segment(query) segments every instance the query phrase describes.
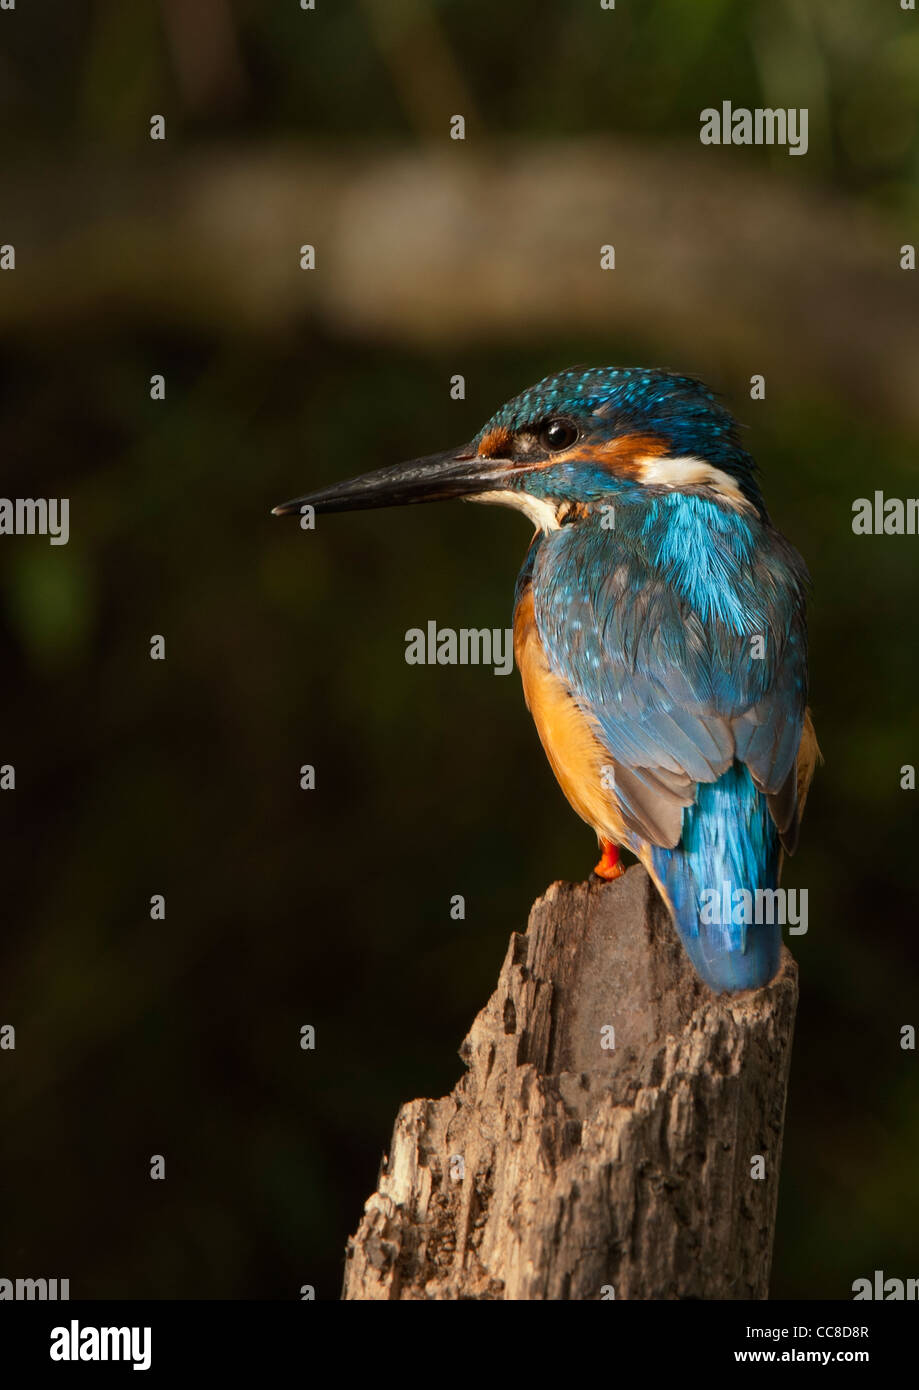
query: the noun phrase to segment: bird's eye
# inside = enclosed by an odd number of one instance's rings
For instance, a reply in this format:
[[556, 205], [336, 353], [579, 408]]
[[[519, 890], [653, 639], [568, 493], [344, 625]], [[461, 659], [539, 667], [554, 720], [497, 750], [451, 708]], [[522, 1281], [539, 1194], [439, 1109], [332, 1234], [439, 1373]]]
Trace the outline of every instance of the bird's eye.
[[554, 419], [547, 422], [543, 427], [540, 433], [540, 441], [550, 451], [560, 451], [570, 446], [576, 440], [578, 433], [577, 429], [570, 421], [562, 419]]

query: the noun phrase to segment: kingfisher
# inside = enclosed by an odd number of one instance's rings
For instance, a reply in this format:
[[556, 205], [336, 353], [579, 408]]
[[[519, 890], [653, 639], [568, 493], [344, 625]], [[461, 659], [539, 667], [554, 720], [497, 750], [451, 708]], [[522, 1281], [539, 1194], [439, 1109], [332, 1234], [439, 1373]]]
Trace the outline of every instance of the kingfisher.
[[521, 510], [536, 528], [515, 586], [514, 655], [527, 703], [554, 774], [574, 810], [597, 834], [601, 855], [594, 874], [609, 881], [624, 873], [620, 850], [633, 852], [653, 879], [696, 973], [714, 993], [759, 989], [775, 977], [782, 947], [777, 894], [784, 852], [792, 853], [819, 750], [808, 705], [806, 598], [809, 579], [803, 559], [769, 519], [753, 457], [742, 447], [737, 423], [715, 393], [695, 377], [654, 368], [573, 368], [550, 376], [503, 405], [468, 445], [357, 476], [282, 504], [274, 514], [323, 513], [455, 499], [509, 506]]

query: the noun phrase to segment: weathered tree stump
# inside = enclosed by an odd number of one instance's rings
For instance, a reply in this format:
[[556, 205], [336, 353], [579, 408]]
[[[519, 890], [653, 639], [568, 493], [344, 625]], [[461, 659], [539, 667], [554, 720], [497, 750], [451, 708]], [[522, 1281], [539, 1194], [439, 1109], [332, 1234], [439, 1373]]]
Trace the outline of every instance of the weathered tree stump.
[[615, 883], [553, 884], [533, 907], [526, 934], [513, 934], [495, 992], [474, 1023], [459, 1053], [469, 1069], [447, 1098], [409, 1102], [398, 1112], [389, 1155], [346, 1256], [344, 1299], [761, 1299], [767, 1296], [778, 1188], [787, 1081], [797, 992], [797, 967], [786, 949], [777, 980], [764, 990], [716, 998], [695, 978], [646, 871], [637, 865]]

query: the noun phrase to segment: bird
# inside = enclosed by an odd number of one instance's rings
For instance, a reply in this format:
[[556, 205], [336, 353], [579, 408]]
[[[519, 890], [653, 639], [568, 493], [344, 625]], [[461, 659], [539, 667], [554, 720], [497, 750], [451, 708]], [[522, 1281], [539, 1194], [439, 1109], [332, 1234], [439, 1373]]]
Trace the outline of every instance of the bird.
[[594, 875], [611, 882], [624, 872], [621, 850], [634, 853], [656, 885], [696, 974], [716, 994], [758, 989], [772, 981], [780, 966], [781, 926], [774, 909], [784, 854], [795, 852], [808, 789], [820, 754], [808, 702], [806, 603], [810, 580], [804, 560], [770, 520], [754, 460], [742, 445], [739, 424], [717, 394], [698, 378], [658, 368], [574, 367], [548, 376], [503, 405], [468, 444], [332, 484], [274, 508], [275, 515], [335, 512], [454, 499], [516, 507], [535, 527], [514, 591], [514, 652], [525, 698], [553, 773], [573, 809], [596, 833], [601, 851]]

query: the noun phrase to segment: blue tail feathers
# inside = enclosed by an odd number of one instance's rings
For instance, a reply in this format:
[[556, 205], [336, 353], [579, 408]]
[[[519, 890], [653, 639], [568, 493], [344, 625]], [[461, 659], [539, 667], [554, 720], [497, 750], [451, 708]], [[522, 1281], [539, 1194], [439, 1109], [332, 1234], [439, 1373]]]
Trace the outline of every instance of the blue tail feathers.
[[736, 762], [714, 783], [699, 783], [695, 803], [684, 810], [681, 844], [673, 849], [652, 847], [652, 865], [673, 907], [677, 931], [696, 972], [714, 992], [759, 988], [771, 980], [778, 969], [781, 946], [781, 925], [769, 919], [779, 915], [766, 906], [757, 890], [773, 891], [778, 887], [779, 838], [764, 795], [756, 788], [746, 765]]

